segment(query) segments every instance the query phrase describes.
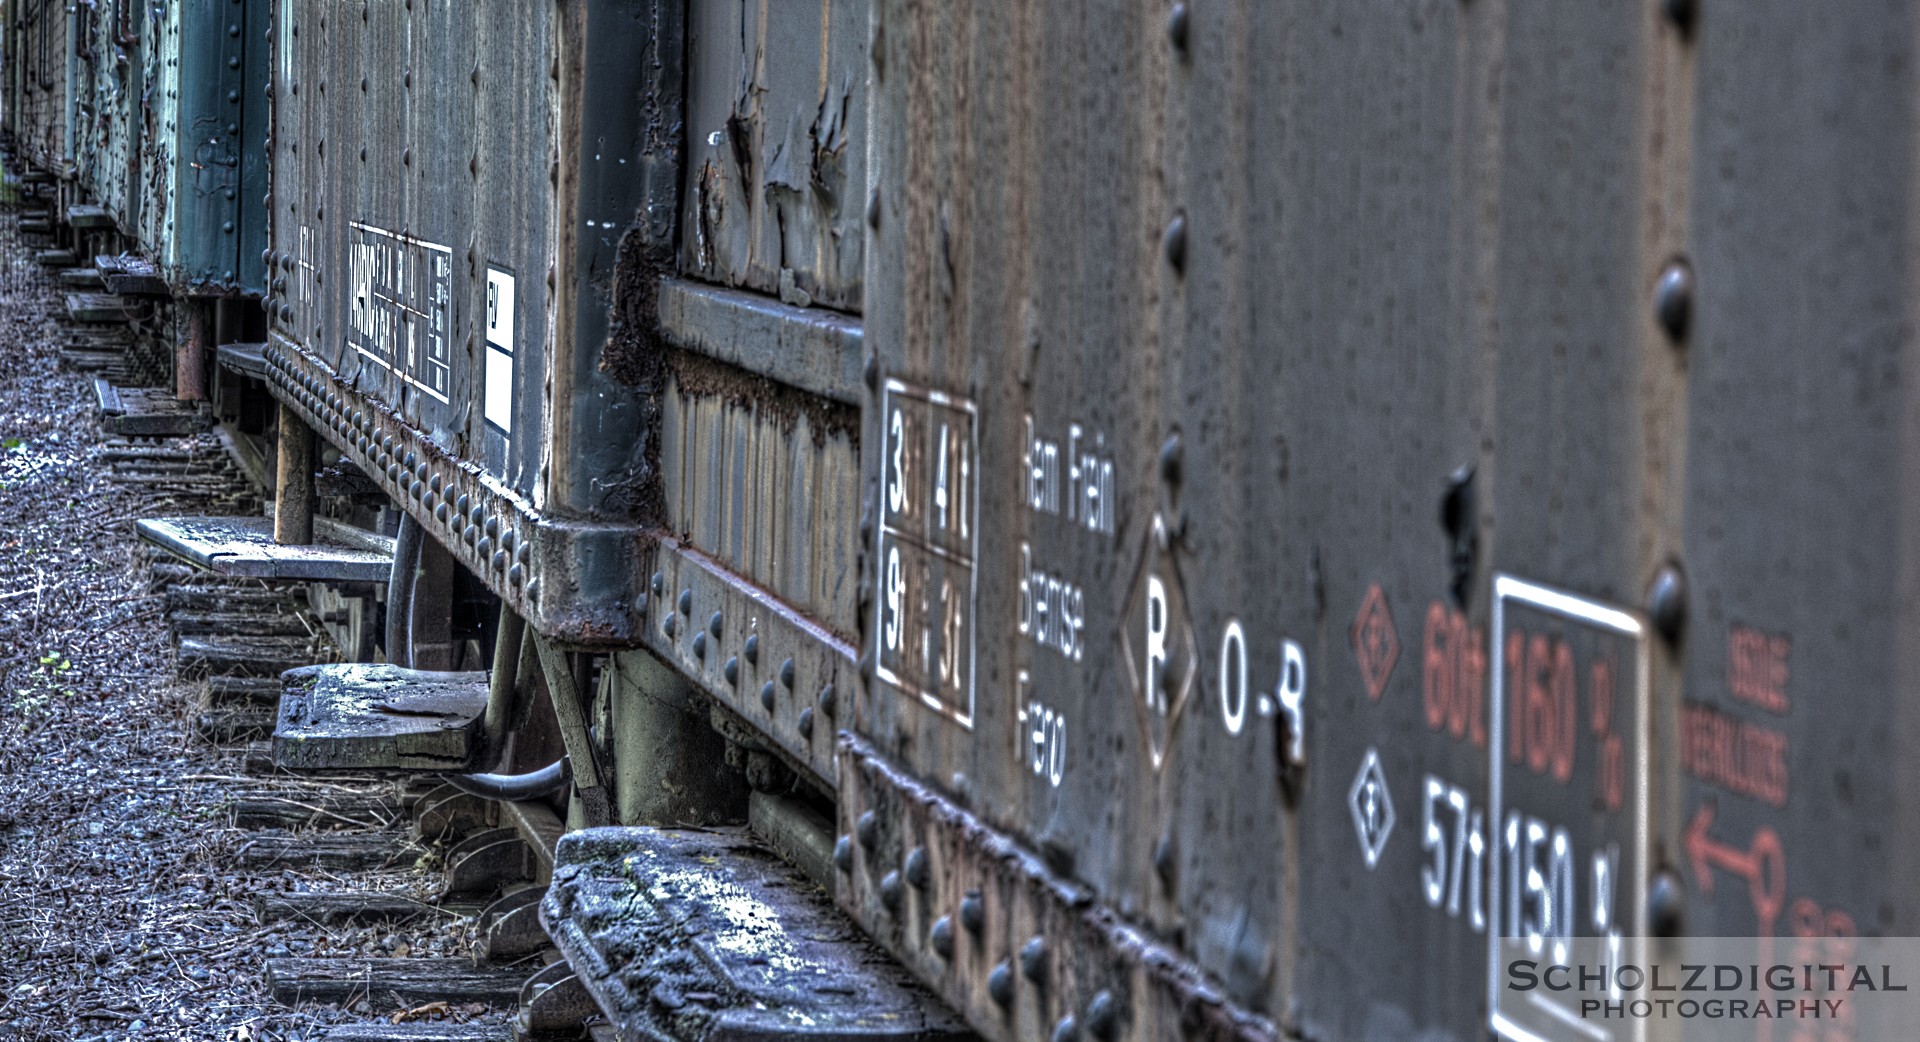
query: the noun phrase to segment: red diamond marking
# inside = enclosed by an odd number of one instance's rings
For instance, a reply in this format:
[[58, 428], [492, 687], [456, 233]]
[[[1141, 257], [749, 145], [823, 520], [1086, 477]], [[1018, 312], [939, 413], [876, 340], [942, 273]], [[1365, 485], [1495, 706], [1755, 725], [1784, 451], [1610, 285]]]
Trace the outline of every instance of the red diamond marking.
[[1352, 626], [1351, 640], [1364, 683], [1371, 700], [1379, 701], [1397, 662], [1399, 643], [1393, 621], [1380, 585], [1376, 583], [1370, 586]]

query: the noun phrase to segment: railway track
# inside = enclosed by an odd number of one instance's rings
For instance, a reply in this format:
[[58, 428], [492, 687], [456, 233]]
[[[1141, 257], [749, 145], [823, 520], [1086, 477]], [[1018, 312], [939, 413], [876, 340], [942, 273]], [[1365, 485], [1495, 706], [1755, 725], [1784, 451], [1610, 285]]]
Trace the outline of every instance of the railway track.
[[[140, 384], [140, 330], [88, 333], [90, 345], [114, 344], [124, 359], [76, 355], [61, 296], [66, 284], [30, 259], [12, 216], [0, 216], [0, 300], [15, 319], [5, 422], [35, 428], [9, 438], [9, 606], [37, 640], [3, 664], [13, 701], [0, 753], [7, 770], [0, 940], [8, 950], [0, 1030], [15, 1038], [424, 1039], [467, 1042], [510, 1038], [516, 1014], [532, 1032], [577, 1038], [589, 1006], [580, 994], [528, 979], [557, 958], [530, 913], [542, 858], [487, 805], [423, 777], [297, 776], [274, 768], [268, 747], [283, 669], [338, 660], [339, 605], [314, 606], [304, 583], [216, 575], [142, 548], [132, 534], [132, 519], [157, 513], [259, 515], [263, 491], [229, 430], [142, 434], [105, 407], [95, 380], [104, 376], [123, 401], [165, 394]], [[96, 520], [76, 538], [70, 513]], [[557, 838], [560, 825], [548, 810], [542, 827]]]

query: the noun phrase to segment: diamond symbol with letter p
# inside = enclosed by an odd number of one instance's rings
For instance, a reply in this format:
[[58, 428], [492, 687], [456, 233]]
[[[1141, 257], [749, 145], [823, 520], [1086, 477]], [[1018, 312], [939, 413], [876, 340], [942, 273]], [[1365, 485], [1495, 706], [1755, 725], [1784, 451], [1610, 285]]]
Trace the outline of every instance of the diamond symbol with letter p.
[[1395, 813], [1385, 777], [1375, 749], [1369, 747], [1349, 792], [1349, 806], [1368, 870], [1375, 868], [1395, 822]]

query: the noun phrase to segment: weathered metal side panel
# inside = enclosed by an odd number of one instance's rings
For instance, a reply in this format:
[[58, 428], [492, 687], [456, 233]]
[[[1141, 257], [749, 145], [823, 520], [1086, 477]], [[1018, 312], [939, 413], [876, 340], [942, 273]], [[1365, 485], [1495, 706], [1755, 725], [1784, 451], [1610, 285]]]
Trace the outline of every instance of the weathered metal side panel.
[[1688, 604], [1684, 696], [1673, 707], [1681, 785], [1672, 797], [1666, 839], [1689, 884], [1688, 934], [1777, 937], [1756, 959], [1799, 960], [1808, 935], [1913, 935], [1920, 912], [1908, 880], [1920, 842], [1914, 811], [1915, 678], [1920, 676], [1916, 512], [1920, 502], [1920, 414], [1914, 380], [1916, 198], [1915, 9], [1911, 3], [1844, 3], [1813, 10], [1765, 0], [1710, 10], [1698, 29], [1698, 114], [1694, 124], [1690, 256], [1698, 289], [1689, 357], [1685, 566]]
[[[374, 396], [415, 427], [530, 495], [537, 484], [547, 311], [544, 287], [527, 273], [544, 274], [551, 265], [554, 191], [549, 181], [551, 25], [548, 6], [370, 4], [357, 8], [282, 0], [274, 143], [273, 315], [276, 330], [301, 343], [362, 392]], [[512, 364], [497, 373], [491, 424], [482, 386], [486, 347], [480, 324], [487, 312], [490, 271], [498, 294], [493, 340]], [[494, 48], [483, 65], [478, 42], [511, 14], [519, 46]]]
[[116, 100], [138, 124], [127, 132], [133, 155], [103, 154], [96, 166], [125, 166], [127, 200], [119, 201], [105, 175], [96, 173], [97, 193], [155, 261], [162, 276], [182, 294], [229, 295], [257, 289], [267, 280], [262, 253], [267, 241], [267, 159], [263, 150], [268, 131], [271, 0], [189, 0], [148, 8], [148, 18], [140, 28], [139, 63], [125, 78], [137, 84]]
[[69, 64], [73, 49], [72, 28], [73, 16], [62, 0], [25, 0], [21, 8], [22, 34], [21, 66], [25, 89], [20, 100], [21, 120], [18, 145], [22, 158], [35, 167], [62, 172], [71, 159], [67, 132]]
[[91, 200], [105, 207], [124, 230], [134, 229], [142, 199], [138, 186], [139, 136], [143, 117], [141, 100], [143, 81], [139, 32], [144, 21], [144, 6], [129, 0], [112, 0], [80, 11], [85, 40], [80, 57], [82, 96], [77, 108], [80, 123], [76, 126], [77, 174]]
[[269, 99], [266, 89], [268, 0], [188, 0], [173, 5], [179, 37], [176, 69], [161, 81], [174, 90], [172, 162], [168, 169], [171, 229], [162, 255], [169, 258], [162, 275], [188, 293], [229, 293], [260, 285], [265, 269], [260, 255], [266, 243], [265, 162], [261, 150]]
[[[1490, 938], [1534, 924], [1569, 935], [1641, 929], [1659, 827], [1650, 802], [1672, 780], [1648, 703], [1672, 664], [1637, 607], [1679, 535], [1669, 425], [1686, 390], [1648, 301], [1666, 231], [1646, 216], [1668, 201], [1663, 87], [1678, 45], [1651, 8], [1421, 4], [1399, 13], [1197, 5], [1177, 19], [1124, 4], [1044, 5], [991, 15], [901, 1], [875, 16], [874, 214], [867, 319], [879, 366], [864, 425], [869, 662], [855, 727], [877, 753], [1029, 848], [1051, 872], [1175, 947], [1240, 1007], [1316, 1037], [1476, 1037], [1494, 1025]], [[885, 769], [863, 766], [841, 826], [859, 833], [864, 812], [904, 814], [855, 855], [845, 903], [994, 1037], [1031, 1037], [1133, 985], [1026, 932], [1049, 920], [987, 874], [897, 890], [916, 845], [941, 842], [904, 802], [869, 796]], [[985, 922], [943, 955], [936, 925], [975, 887], [987, 892]], [[1135, 994], [1135, 1031], [1157, 1038], [1169, 1010]], [[1024, 973], [996, 997], [991, 969], [1018, 962]], [[1020, 953], [1038, 940], [1044, 968], [1028, 978]]]
[[706, 280], [776, 295], [788, 303], [860, 311], [863, 269], [868, 0], [826, 0], [820, 4], [689, 2], [687, 102], [688, 146], [681, 216], [680, 271]]

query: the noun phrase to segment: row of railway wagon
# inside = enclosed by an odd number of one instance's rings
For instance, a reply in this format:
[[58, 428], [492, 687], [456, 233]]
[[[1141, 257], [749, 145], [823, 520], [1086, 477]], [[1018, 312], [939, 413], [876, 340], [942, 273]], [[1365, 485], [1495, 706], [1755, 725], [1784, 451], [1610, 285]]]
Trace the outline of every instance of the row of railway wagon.
[[[532, 903], [556, 953], [541, 979], [584, 1004], [599, 1037], [1140, 1040], [1628, 1039], [1693, 1036], [1702, 1024], [1591, 1015], [1584, 992], [1518, 988], [1507, 945], [1549, 960], [1586, 938], [1628, 961], [1711, 936], [1761, 970], [1807, 948], [1919, 933], [1920, 734], [1919, 6], [1909, 0], [1404, 0], [1394, 3], [1216, 0], [934, 3], [916, 0], [6, 0], [4, 125], [23, 222], [76, 284], [70, 309], [149, 314], [167, 390], [118, 398], [128, 430], [212, 424], [266, 462], [266, 516], [146, 518], [143, 537], [198, 568], [306, 584], [345, 660], [287, 673], [272, 750], [283, 768], [444, 775], [534, 845]], [[1740, 1038], [1871, 1038], [1854, 1018], [1718, 1026]]]

